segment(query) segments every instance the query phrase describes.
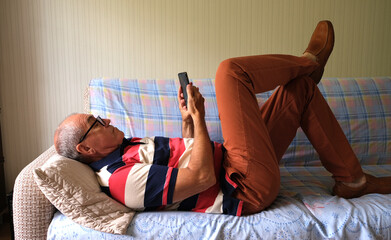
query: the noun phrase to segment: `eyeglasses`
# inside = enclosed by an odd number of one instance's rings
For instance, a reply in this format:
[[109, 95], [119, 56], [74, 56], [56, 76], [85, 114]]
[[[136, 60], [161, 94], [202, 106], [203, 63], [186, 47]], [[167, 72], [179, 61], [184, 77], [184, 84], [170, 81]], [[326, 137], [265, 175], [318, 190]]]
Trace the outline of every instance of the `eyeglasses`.
[[91, 130], [97, 122], [101, 124], [103, 126], [107, 125], [106, 124], [103, 119], [99, 116], [97, 116], [95, 121], [91, 126], [80, 140], [79, 143], [80, 143], [85, 139], [87, 135]]

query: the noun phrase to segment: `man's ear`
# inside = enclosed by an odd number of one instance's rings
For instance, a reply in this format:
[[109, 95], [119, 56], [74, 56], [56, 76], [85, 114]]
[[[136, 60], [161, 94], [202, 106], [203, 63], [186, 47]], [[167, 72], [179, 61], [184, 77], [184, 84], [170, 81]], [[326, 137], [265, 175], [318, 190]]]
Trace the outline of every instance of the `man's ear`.
[[89, 147], [89, 146], [82, 143], [80, 143], [76, 146], [76, 150], [80, 153], [85, 156], [87, 156], [95, 154], [95, 152], [96, 152], [94, 148]]

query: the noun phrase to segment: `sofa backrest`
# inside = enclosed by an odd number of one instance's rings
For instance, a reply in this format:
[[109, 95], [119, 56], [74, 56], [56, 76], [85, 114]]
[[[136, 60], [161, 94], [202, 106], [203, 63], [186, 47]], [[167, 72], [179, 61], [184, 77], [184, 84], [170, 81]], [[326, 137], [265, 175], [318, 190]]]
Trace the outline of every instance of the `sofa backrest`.
[[[125, 79], [109, 79], [101, 78], [91, 80], [89, 88], [90, 100], [90, 110], [92, 114], [111, 119], [113, 124], [125, 133], [126, 137], [162, 136], [173, 137], [181, 137], [181, 117], [178, 107], [177, 94], [179, 86], [178, 81], [174, 79], [163, 80]], [[335, 115], [354, 150], [362, 164], [378, 164], [391, 163], [391, 77], [379, 77], [377, 78], [324, 78], [318, 86]], [[280, 163], [286, 166], [317, 166], [321, 165], [316, 153], [300, 128], [297, 134]], [[214, 79], [193, 79], [192, 82], [198, 87], [205, 98], [207, 126], [211, 140], [223, 142], [222, 134], [215, 97]], [[260, 106], [272, 93], [272, 91], [256, 95]]]

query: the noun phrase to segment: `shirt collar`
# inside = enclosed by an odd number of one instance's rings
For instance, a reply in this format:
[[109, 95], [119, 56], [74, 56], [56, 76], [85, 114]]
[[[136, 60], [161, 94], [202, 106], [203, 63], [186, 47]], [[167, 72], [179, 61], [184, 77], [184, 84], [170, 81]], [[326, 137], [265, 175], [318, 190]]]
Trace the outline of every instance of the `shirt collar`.
[[111, 153], [105, 157], [97, 161], [90, 163], [89, 165], [94, 171], [98, 171], [104, 167], [116, 161], [118, 161], [118, 159], [122, 160], [122, 157], [124, 150], [127, 146], [133, 145], [144, 144], [141, 142], [131, 142], [131, 138], [128, 139], [124, 138], [122, 144], [115, 150]]

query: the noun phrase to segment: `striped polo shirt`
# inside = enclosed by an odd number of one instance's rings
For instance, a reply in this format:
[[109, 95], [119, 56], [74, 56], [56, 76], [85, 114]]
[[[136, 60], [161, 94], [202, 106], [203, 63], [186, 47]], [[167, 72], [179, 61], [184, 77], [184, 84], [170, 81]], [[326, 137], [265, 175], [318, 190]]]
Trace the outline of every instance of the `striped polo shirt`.
[[216, 178], [216, 184], [205, 191], [188, 198], [179, 202], [173, 202], [173, 196], [179, 168], [185, 168], [189, 163], [194, 142], [193, 138], [146, 137], [146, 138], [137, 138], [125, 139], [119, 148], [101, 160], [91, 163], [90, 166], [96, 173], [97, 177], [102, 189], [108, 189], [107, 193], [115, 199], [128, 207], [138, 211], [169, 210], [174, 210], [189, 211], [211, 213], [221, 213], [239, 216], [241, 215], [243, 202], [237, 199], [232, 197], [232, 195], [237, 186], [228, 176], [222, 166], [224, 159], [224, 149], [221, 143], [211, 142], [214, 156], [214, 163]]

